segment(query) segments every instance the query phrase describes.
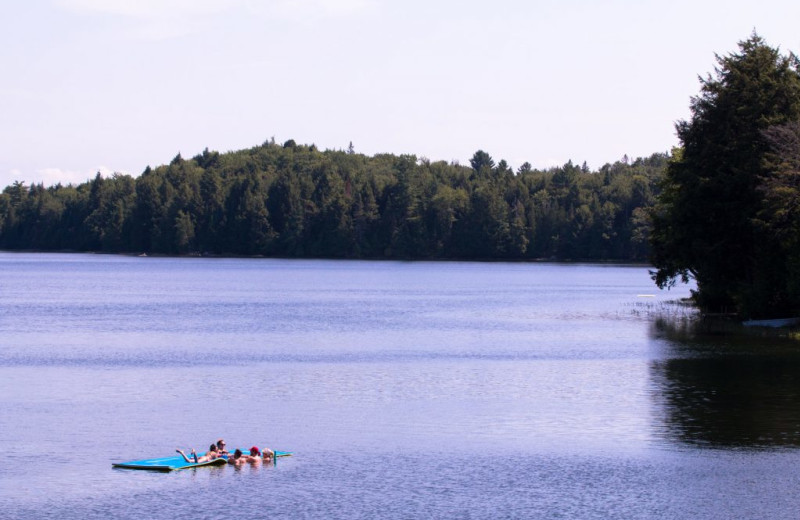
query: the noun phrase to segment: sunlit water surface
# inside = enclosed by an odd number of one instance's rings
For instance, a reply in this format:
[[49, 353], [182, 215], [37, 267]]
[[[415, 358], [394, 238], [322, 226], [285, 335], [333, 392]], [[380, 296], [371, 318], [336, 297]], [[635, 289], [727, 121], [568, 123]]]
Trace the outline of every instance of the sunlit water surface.
[[[765, 340], [734, 341], [724, 336], [688, 339], [657, 321], [658, 316], [680, 317], [686, 310], [667, 303], [689, 295], [686, 288], [661, 293], [653, 286], [646, 267], [548, 264], [352, 262], [245, 259], [177, 259], [82, 255], [0, 253], [0, 431], [7, 450], [0, 472], [0, 518], [215, 518], [219, 517], [378, 518], [797, 518], [800, 457], [800, 358], [793, 346]], [[275, 466], [203, 468], [166, 474], [112, 469], [111, 462], [169, 455], [177, 447], [202, 449], [222, 435], [230, 445], [271, 447], [296, 453]]]

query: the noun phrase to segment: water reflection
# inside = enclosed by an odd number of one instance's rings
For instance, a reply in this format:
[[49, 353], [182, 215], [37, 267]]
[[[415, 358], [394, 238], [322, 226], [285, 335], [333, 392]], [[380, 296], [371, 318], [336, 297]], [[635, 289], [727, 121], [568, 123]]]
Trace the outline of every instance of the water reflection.
[[653, 328], [652, 335], [662, 352], [650, 366], [651, 391], [655, 405], [655, 435], [668, 442], [688, 446], [728, 449], [732, 448], [755, 449], [787, 448], [800, 446], [800, 352], [800, 344], [785, 339], [727, 334], [715, 334], [659, 321]]

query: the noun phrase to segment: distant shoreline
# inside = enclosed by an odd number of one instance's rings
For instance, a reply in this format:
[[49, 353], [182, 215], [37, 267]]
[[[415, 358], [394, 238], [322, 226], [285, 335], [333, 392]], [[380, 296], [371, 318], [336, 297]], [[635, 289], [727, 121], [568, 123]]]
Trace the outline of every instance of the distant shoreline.
[[276, 256], [197, 253], [179, 254], [94, 251], [60, 250], [22, 250], [0, 249], [0, 253], [21, 254], [55, 254], [100, 255], [151, 258], [177, 258], [243, 259], [292, 260], [351, 261], [389, 262], [472, 263], [536, 264], [538, 263], [557, 264], [614, 265], [637, 267], [652, 267], [650, 263], [643, 262], [619, 260], [585, 260], [545, 258], [527, 259], [481, 258], [408, 258], [376, 257], [372, 258], [362, 257], [298, 257]]

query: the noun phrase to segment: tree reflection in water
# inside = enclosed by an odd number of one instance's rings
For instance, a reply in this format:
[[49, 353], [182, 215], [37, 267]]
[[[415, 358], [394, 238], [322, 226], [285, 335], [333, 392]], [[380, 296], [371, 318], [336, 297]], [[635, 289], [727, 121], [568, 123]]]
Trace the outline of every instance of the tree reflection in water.
[[767, 449], [800, 447], [800, 343], [789, 339], [738, 333], [712, 333], [704, 327], [686, 323], [678, 324], [662, 320], [654, 323], [652, 335], [661, 350], [650, 365], [651, 392], [655, 406], [655, 435], [668, 442], [688, 446], [727, 449]]

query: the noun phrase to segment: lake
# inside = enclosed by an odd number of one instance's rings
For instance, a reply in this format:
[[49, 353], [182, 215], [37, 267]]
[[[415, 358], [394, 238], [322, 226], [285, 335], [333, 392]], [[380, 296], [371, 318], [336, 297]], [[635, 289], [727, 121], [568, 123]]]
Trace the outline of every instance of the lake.
[[[672, 303], [689, 295], [688, 287], [659, 292], [642, 266], [535, 263], [383, 262], [192, 258], [148, 258], [79, 254], [0, 253], [0, 429], [8, 451], [0, 471], [0, 518], [308, 518], [797, 518], [800, 432], [800, 355], [795, 345], [769, 338], [687, 334], [660, 318], [680, 318], [691, 311]], [[295, 452], [274, 466], [203, 468], [166, 474], [112, 469], [112, 462], [171, 455], [178, 448], [203, 450], [220, 436], [231, 446], [258, 446]]]

